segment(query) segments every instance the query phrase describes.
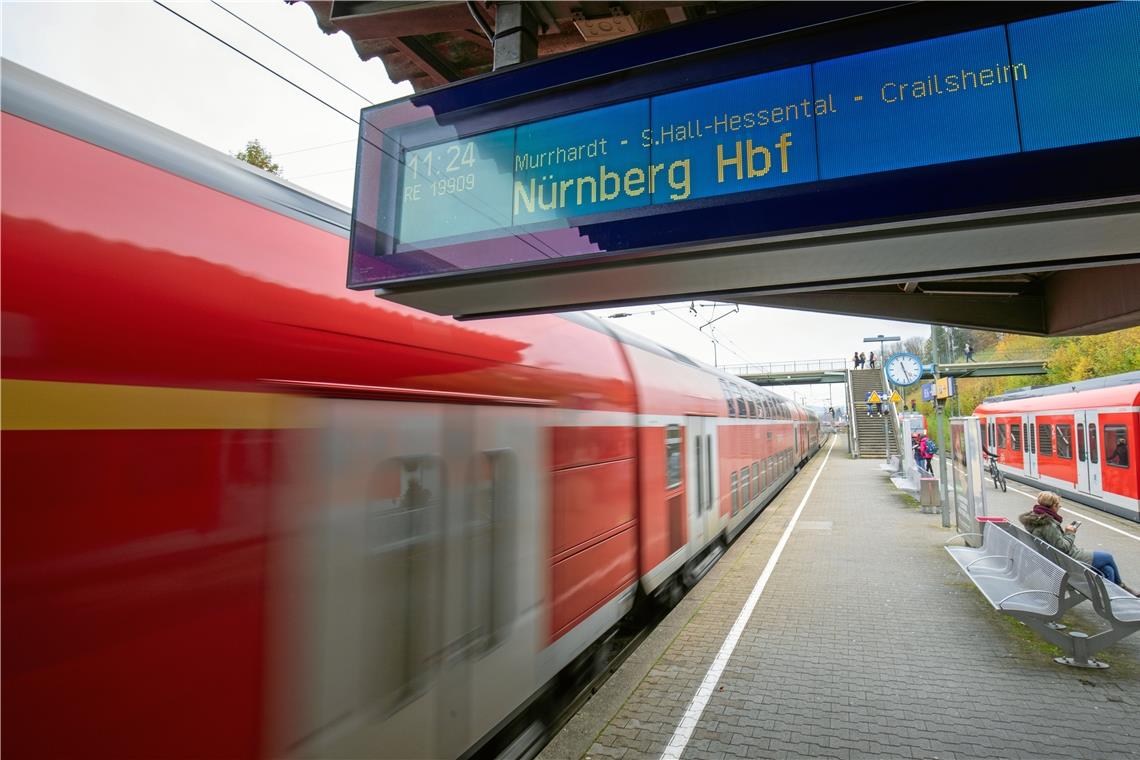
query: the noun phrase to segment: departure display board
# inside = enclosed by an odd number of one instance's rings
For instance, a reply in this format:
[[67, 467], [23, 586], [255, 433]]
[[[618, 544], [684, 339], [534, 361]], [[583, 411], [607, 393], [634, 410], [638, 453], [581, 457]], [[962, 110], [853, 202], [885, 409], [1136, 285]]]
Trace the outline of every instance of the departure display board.
[[[360, 186], [358, 193], [394, 193], [385, 217], [371, 221], [388, 242], [384, 253], [438, 252], [437, 272], [514, 262], [476, 257], [463, 244], [691, 208], [731, 203], [742, 194], [917, 167], [1138, 137], [1140, 133], [1140, 2], [1087, 8], [973, 30], [673, 91], [452, 139], [416, 144], [417, 131], [407, 129], [387, 156], [386, 188]], [[601, 251], [588, 240], [578, 245], [530, 245], [546, 259]]]

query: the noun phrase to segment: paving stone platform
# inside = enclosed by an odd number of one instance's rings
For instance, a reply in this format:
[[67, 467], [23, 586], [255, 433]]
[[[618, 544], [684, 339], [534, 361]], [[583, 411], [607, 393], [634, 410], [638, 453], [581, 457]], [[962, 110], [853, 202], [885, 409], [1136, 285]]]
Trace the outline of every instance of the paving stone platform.
[[[1140, 756], [1140, 633], [1098, 655], [1113, 666], [1102, 672], [1054, 665], [1054, 650], [1010, 617], [994, 612], [941, 547], [955, 532], [941, 527], [938, 516], [925, 514], [893, 488], [875, 460], [851, 460], [839, 439], [681, 757], [706, 760], [729, 758], [1118, 758]], [[727, 553], [541, 754], [545, 758], [659, 758], [824, 459], [822, 451], [732, 546]], [[1124, 568], [1140, 567], [1140, 542], [1118, 535], [1104, 539]], [[1087, 632], [1094, 618], [1071, 612], [1067, 622]], [[1094, 512], [1098, 518], [1140, 536], [1140, 527]]]

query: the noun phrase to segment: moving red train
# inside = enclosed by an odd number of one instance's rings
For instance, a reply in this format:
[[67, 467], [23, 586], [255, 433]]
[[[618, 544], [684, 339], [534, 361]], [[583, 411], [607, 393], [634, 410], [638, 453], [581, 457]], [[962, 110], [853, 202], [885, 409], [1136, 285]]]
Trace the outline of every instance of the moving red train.
[[3, 558], [3, 753], [5, 757], [455, 757], [470, 751], [645, 599], [676, 596], [820, 446], [818, 421], [806, 409], [584, 314], [464, 323], [417, 312], [344, 287], [347, 213], [275, 178], [7, 62], [3, 63]]
[[1140, 522], [1140, 466], [1135, 459], [1140, 426], [1140, 371], [1075, 383], [1017, 391], [986, 399], [973, 413], [981, 419], [989, 450], [999, 454], [999, 467], [1014, 479], [1055, 491], [1063, 496]]

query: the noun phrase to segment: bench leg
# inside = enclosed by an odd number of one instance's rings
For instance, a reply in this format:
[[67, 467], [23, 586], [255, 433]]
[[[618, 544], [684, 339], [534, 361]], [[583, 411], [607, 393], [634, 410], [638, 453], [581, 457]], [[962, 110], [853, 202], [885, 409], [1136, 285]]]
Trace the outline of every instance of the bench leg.
[[[1099, 669], [1105, 669], [1109, 667], [1107, 663], [1091, 658], [1090, 638], [1087, 634], [1077, 631], [1070, 631], [1068, 640], [1069, 646], [1065, 648], [1071, 652], [1071, 656], [1054, 658], [1054, 662], [1075, 667]], [[1100, 647], [1093, 651], [1099, 651]]]

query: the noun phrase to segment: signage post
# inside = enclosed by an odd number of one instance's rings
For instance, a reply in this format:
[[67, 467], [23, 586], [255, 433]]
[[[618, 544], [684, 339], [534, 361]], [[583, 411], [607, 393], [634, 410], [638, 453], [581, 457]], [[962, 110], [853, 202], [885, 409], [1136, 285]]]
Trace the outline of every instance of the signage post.
[[[951, 434], [951, 461], [953, 473], [956, 528], [959, 533], [977, 533], [977, 517], [986, 515], [985, 493], [981, 460], [981, 434], [980, 421], [973, 417], [955, 417], [950, 420]], [[980, 547], [980, 538], [972, 536], [966, 540], [968, 545]]]
[[[947, 473], [945, 452], [946, 448], [943, 433], [943, 417], [941, 400], [936, 396], [934, 402], [936, 418], [937, 442], [939, 449], [939, 481], [942, 527], [950, 527]], [[939, 380], [939, 361], [938, 344], [934, 337], [932, 329], [932, 338], [931, 343], [936, 388]]]

